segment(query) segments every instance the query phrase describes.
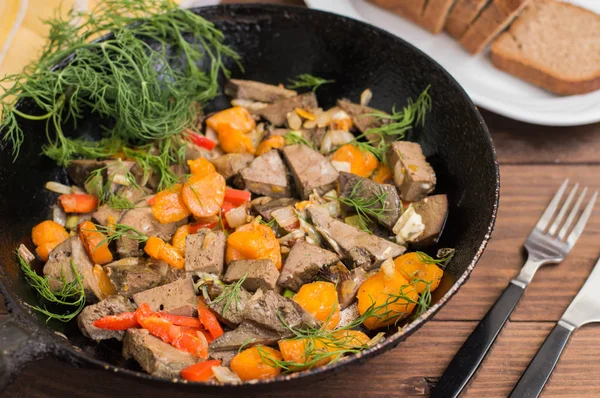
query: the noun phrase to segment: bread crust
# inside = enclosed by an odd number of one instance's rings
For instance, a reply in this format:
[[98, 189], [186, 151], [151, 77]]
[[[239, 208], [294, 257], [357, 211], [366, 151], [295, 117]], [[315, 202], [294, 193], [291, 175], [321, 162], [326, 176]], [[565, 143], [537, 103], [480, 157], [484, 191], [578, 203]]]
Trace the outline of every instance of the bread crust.
[[466, 31], [472, 22], [476, 19], [480, 12], [487, 4], [490, 0], [458, 0], [450, 12], [448, 16], [444, 27], [447, 33], [452, 37], [459, 40]]
[[468, 29], [461, 38], [460, 43], [466, 50], [473, 54], [478, 53], [512, 22], [512, 20], [533, 0], [493, 0]]
[[432, 33], [437, 34], [443, 29], [447, 17], [453, 4], [457, 0], [369, 0], [374, 4], [393, 12], [406, 18], [421, 26]]

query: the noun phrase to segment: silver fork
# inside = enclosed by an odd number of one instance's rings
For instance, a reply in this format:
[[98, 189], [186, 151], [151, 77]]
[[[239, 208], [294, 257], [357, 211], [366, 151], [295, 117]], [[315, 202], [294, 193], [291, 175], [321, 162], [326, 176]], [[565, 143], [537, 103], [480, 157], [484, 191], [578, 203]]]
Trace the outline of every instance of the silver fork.
[[528, 257], [518, 276], [510, 282], [508, 286], [462, 346], [452, 360], [438, 383], [431, 396], [433, 398], [457, 397], [461, 392], [475, 373], [520, 299], [525, 289], [533, 278], [537, 270], [543, 265], [559, 263], [567, 256], [581, 235], [592, 212], [598, 193], [593, 194], [572, 230], [569, 232], [587, 193], [587, 187], [582, 190], [573, 206], [571, 206], [579, 188], [579, 184], [575, 184], [557, 213], [557, 210], [568, 185], [568, 178], [558, 190], [531, 233], [526, 240], [524, 245], [528, 253]]

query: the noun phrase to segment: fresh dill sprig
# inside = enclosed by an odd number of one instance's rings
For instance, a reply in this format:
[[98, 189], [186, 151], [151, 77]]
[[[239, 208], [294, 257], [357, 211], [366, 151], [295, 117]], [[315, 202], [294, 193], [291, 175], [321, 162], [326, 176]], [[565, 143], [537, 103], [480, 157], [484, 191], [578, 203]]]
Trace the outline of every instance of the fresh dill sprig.
[[306, 139], [303, 135], [301, 131], [296, 131], [292, 130], [283, 135], [285, 142], [286, 145], [293, 145], [298, 144], [305, 145], [312, 149], [314, 149], [314, 147], [313, 143]]
[[401, 111], [396, 111], [395, 106], [390, 114], [379, 111], [363, 114], [358, 117], [374, 117], [378, 120], [383, 122], [382, 126], [369, 128], [363, 133], [356, 137], [353, 142], [359, 149], [373, 153], [380, 161], [386, 161], [386, 154], [390, 145], [389, 141], [401, 140], [406, 137], [406, 132], [419, 124], [424, 125], [427, 113], [431, 110], [432, 104], [432, 100], [429, 93], [430, 85], [424, 90], [414, 102], [410, 97], [408, 103]]
[[228, 311], [232, 303], [234, 304], [237, 310], [239, 304], [240, 298], [239, 296], [242, 286], [248, 275], [246, 273], [242, 278], [235, 283], [234, 284], [226, 285], [221, 293], [211, 302], [218, 304], [224, 301], [222, 312], [223, 315]]
[[144, 234], [135, 228], [124, 224], [117, 223], [115, 224], [109, 224], [108, 226], [104, 226], [99, 224], [94, 224], [97, 231], [101, 232], [107, 236], [107, 237], [97, 244], [97, 248], [98, 247], [104, 244], [108, 244], [113, 241], [123, 238], [134, 240], [140, 243], [148, 241], [148, 236]]
[[455, 253], [455, 249], [443, 248], [438, 251], [436, 260], [424, 252], [418, 251], [416, 253], [420, 261], [426, 264], [435, 264], [443, 269], [447, 266], [448, 262], [452, 259]]
[[291, 84], [286, 87], [290, 89], [309, 88], [314, 92], [322, 85], [325, 84], [334, 83], [336, 80], [326, 79], [321, 78], [308, 74], [301, 74], [292, 79], [288, 79]]
[[114, 209], [121, 210], [136, 208], [133, 203], [123, 196], [113, 192], [113, 184], [117, 175], [121, 176], [128, 185], [136, 189], [141, 190], [141, 188], [138, 184], [135, 177], [126, 166], [122, 162], [119, 158], [115, 163], [92, 171], [84, 184], [88, 192], [98, 197], [100, 204], [105, 203]]
[[185, 157], [185, 145], [180, 141], [179, 143], [175, 138], [156, 141], [154, 144], [148, 144], [144, 146], [133, 148], [124, 147], [123, 152], [125, 156], [134, 160], [139, 164], [144, 173], [143, 179], [145, 183], [155, 173], [159, 176], [158, 189], [164, 189], [178, 182], [179, 178], [170, 167], [175, 164], [183, 164]]
[[[50, 27], [49, 41], [40, 58], [34, 61], [24, 73], [10, 75], [0, 79], [0, 87], [4, 87], [0, 96], [0, 129], [3, 141], [9, 142], [16, 158], [25, 138], [19, 119], [43, 121], [46, 125], [47, 144], [42, 151], [61, 165], [67, 165], [70, 160], [81, 155], [80, 150], [100, 150], [86, 144], [84, 140], [67, 138], [63, 128], [82, 119], [88, 110], [105, 119], [110, 127], [109, 137], [121, 139], [125, 144], [139, 144], [180, 134], [184, 129], [192, 124], [196, 114], [191, 105], [198, 103], [205, 103], [217, 96], [219, 73], [229, 76], [229, 71], [225, 66], [225, 58], [234, 59], [239, 65], [239, 56], [223, 43], [224, 35], [210, 22], [188, 10], [179, 8], [177, 3], [171, 0], [104, 0], [91, 12], [80, 12], [73, 9], [46, 22]], [[30, 101], [40, 109], [38, 114], [30, 114], [20, 111], [18, 101]], [[51, 68], [64, 58], [69, 61], [62, 69]], [[112, 35], [102, 42], [93, 41], [107, 33]], [[200, 65], [208, 65], [207, 71]]]
[[111, 194], [106, 202], [107, 205], [113, 209], [118, 210], [127, 210], [135, 208], [137, 206], [128, 199], [121, 195], [111, 193]]
[[383, 217], [386, 210], [387, 193], [382, 188], [377, 191], [365, 193], [362, 188], [362, 181], [358, 181], [354, 186], [348, 197], [340, 197], [326, 196], [330, 199], [334, 199], [343, 204], [353, 209], [358, 217], [358, 224], [361, 230], [371, 233], [368, 227], [369, 221], [373, 219], [378, 220]]
[[49, 303], [71, 308], [68, 312], [61, 314], [53, 312], [46, 307], [35, 306], [25, 303], [32, 309], [43, 314], [47, 317], [47, 321], [51, 319], [55, 319], [62, 322], [69, 322], [77, 316], [85, 306], [85, 293], [82, 278], [71, 259], [70, 265], [75, 279], [68, 283], [63, 272], [60, 279], [61, 289], [53, 292], [50, 288], [48, 277], [43, 277], [37, 274], [31, 267], [28, 261], [17, 251], [17, 257], [22, 271], [29, 284], [34, 288], [41, 298]]

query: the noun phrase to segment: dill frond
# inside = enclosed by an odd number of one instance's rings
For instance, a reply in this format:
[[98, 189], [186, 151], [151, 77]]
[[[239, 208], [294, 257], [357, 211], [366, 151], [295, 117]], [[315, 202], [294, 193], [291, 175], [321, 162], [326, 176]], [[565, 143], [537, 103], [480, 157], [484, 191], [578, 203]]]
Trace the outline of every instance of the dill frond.
[[286, 88], [293, 89], [306, 88], [310, 88], [314, 93], [321, 85], [326, 84], [334, 83], [336, 80], [326, 79], [321, 78], [308, 74], [301, 74], [292, 79], [288, 79], [290, 83]]
[[220, 295], [215, 298], [212, 302], [216, 304], [224, 302], [223, 309], [222, 311], [223, 315], [228, 311], [232, 303], [234, 304], [237, 309], [240, 300], [239, 296], [242, 286], [248, 275], [246, 274], [239, 280], [235, 284], [226, 285]]

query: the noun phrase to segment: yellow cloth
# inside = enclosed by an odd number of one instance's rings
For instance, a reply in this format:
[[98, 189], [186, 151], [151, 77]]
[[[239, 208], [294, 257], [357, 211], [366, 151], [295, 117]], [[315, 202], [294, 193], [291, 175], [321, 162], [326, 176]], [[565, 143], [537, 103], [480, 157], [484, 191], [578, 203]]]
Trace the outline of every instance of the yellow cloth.
[[59, 8], [65, 14], [72, 6], [79, 10], [88, 10], [93, 8], [99, 0], [0, 0], [0, 78], [6, 74], [18, 73], [33, 59], [38, 56], [46, 40], [48, 32], [48, 26], [42, 23], [43, 20], [52, 17]]

